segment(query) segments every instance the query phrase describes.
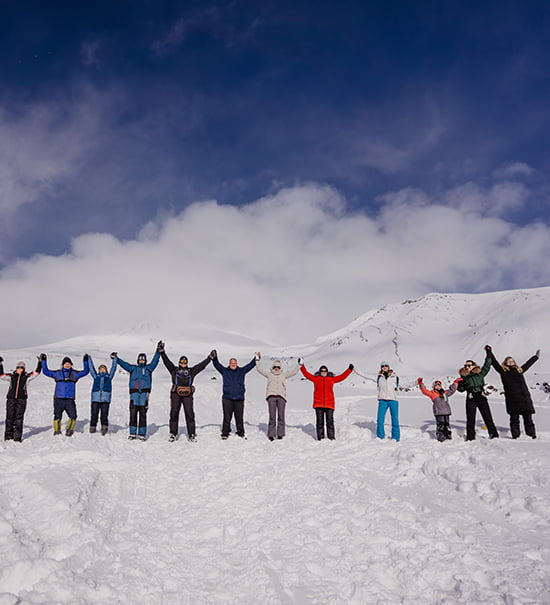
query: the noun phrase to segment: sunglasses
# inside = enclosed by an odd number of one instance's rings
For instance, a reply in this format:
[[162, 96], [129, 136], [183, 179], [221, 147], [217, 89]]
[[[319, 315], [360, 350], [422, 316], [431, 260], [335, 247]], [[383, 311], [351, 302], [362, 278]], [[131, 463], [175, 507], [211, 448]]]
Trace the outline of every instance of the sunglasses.
[[186, 364], [189, 362], [186, 360], [180, 360], [180, 362], [178, 363], [182, 364]]
[[281, 366], [273, 366], [272, 369], [281, 369]]
[[16, 369], [25, 369], [25, 367], [20, 365], [16, 366]]
[[465, 368], [470, 367], [474, 367], [474, 364], [468, 363], [466, 364], [464, 364], [464, 366]]

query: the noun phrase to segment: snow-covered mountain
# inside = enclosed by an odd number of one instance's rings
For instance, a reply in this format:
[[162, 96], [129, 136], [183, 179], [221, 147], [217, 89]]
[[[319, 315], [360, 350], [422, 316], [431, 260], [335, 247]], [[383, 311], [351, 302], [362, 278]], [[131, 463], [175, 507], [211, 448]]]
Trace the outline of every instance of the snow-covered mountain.
[[[434, 375], [453, 376], [466, 357], [482, 358], [484, 344], [491, 343], [499, 357], [510, 353], [522, 360], [541, 346], [542, 358], [527, 375], [535, 404], [538, 439], [509, 440], [508, 419], [500, 393], [489, 398], [501, 439], [489, 440], [479, 420], [477, 441], [464, 442], [464, 395], [451, 397], [453, 441], [436, 442], [431, 402], [415, 388], [400, 393], [401, 443], [375, 438], [377, 400], [373, 383], [352, 375], [336, 387], [336, 442], [316, 442], [311, 383], [297, 376], [288, 381], [287, 432], [283, 441], [266, 439], [265, 378], [253, 370], [246, 378], [245, 425], [248, 439], [220, 440], [221, 380], [211, 365], [194, 380], [198, 442], [186, 441], [183, 411], [180, 417], [180, 440], [168, 444], [170, 378], [162, 364], [154, 371], [146, 443], [128, 441], [128, 375], [120, 370], [114, 378], [108, 435], [89, 434], [90, 378], [83, 378], [77, 385], [78, 420], [74, 437], [51, 435], [53, 381], [43, 375], [30, 384], [22, 443], [0, 441], [0, 604], [127, 604], [354, 605], [400, 603], [409, 605], [550, 604], [550, 549], [547, 538], [550, 527], [550, 396], [535, 385], [547, 371], [545, 351], [550, 289], [543, 289], [476, 295], [433, 294], [366, 313], [344, 328], [307, 345], [282, 348], [213, 329], [196, 329], [185, 339], [173, 339], [153, 323], [141, 322], [132, 333], [80, 337], [26, 350], [0, 351], [9, 371], [19, 358], [32, 365], [35, 354], [44, 349], [53, 368], [69, 353], [80, 368], [82, 353], [91, 352], [96, 363], [107, 362], [113, 349], [132, 362], [141, 350], [152, 356], [156, 342], [162, 338], [173, 361], [183, 352], [196, 364], [215, 346], [223, 362], [235, 354], [244, 363], [261, 349], [265, 366], [276, 355], [290, 368], [301, 355], [311, 368], [322, 362], [339, 372], [351, 361], [366, 373], [376, 373], [380, 359], [386, 359], [411, 381], [420, 371], [428, 381]], [[491, 370], [489, 380], [500, 386], [499, 376]]]
[[[540, 348], [544, 351], [546, 343], [550, 341], [550, 287], [478, 294], [445, 294], [433, 293], [414, 300], [407, 300], [367, 312], [342, 329], [320, 338], [312, 346], [303, 348], [304, 352], [316, 360], [337, 360], [342, 364], [352, 361], [362, 368], [376, 370], [381, 360], [389, 361], [394, 368], [405, 374], [455, 373], [467, 357], [482, 361], [485, 354], [483, 348], [485, 344], [491, 344], [498, 359], [512, 354], [521, 363]], [[550, 357], [543, 354], [537, 372], [550, 372]], [[301, 351], [299, 346], [292, 351]]]

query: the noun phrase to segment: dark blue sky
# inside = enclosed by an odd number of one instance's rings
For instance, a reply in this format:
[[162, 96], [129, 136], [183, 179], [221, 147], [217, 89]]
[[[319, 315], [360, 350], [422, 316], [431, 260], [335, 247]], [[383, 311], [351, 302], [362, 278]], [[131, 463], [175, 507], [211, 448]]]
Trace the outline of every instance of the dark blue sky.
[[485, 189], [510, 177], [528, 187], [527, 202], [506, 217], [519, 224], [547, 219], [549, 206], [550, 56], [550, 3], [543, 1], [347, 1], [177, 2], [111, 0], [90, 2], [1, 2], [0, 7], [0, 161], [0, 207], [4, 213], [0, 262], [37, 253], [62, 253], [76, 234], [103, 230], [130, 239], [147, 221], [205, 198], [238, 205], [300, 182], [313, 181], [333, 185], [347, 197], [350, 209], [376, 213], [381, 195], [408, 187], [420, 188], [434, 198], [469, 181]]

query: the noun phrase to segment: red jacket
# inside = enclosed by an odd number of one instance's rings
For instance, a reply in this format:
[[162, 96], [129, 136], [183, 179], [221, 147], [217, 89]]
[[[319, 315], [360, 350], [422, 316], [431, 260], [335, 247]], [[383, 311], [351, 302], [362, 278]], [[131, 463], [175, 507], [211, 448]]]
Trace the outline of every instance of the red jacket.
[[337, 376], [328, 376], [324, 377], [320, 375], [313, 375], [307, 371], [304, 365], [301, 365], [301, 372], [306, 378], [314, 383], [313, 407], [316, 408], [321, 407], [333, 409], [335, 408], [335, 399], [333, 389], [334, 384], [343, 381], [353, 372], [348, 368], [341, 374]]

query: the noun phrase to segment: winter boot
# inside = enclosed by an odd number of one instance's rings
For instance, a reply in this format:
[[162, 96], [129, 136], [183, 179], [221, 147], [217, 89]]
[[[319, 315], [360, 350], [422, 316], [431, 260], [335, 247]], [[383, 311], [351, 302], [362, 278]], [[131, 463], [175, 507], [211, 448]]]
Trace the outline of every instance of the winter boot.
[[92, 433], [96, 433], [96, 426], [94, 426], [90, 425], [89, 432]]
[[142, 441], [146, 441], [146, 435], [138, 435], [138, 439]]
[[76, 424], [76, 419], [69, 419], [67, 422], [66, 433], [64, 434], [69, 437], [73, 435], [75, 426]]
[[191, 442], [196, 442], [196, 435], [189, 435], [188, 437], [188, 441]]
[[60, 435], [61, 433], [61, 420], [54, 420], [53, 425], [54, 431], [54, 435]]
[[128, 437], [129, 440], [134, 440], [136, 439], [136, 435], [134, 434], [130, 434]]
[[108, 425], [102, 425], [101, 429], [101, 433], [102, 435], [106, 435], [108, 431]]
[[169, 442], [173, 442], [176, 441], [176, 435], [174, 434], [170, 434], [169, 437]]

